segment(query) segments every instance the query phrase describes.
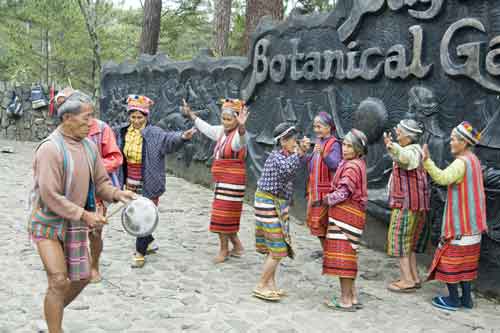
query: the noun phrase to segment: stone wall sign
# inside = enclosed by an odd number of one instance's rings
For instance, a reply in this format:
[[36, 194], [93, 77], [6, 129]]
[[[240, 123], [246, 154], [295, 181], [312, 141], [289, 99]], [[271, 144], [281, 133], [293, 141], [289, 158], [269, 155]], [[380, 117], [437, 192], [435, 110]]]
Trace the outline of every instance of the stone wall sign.
[[[340, 137], [353, 126], [366, 132], [370, 142], [368, 158], [369, 215], [383, 224], [388, 222], [387, 192], [386, 187], [391, 170], [391, 161], [383, 147], [382, 132], [392, 129], [402, 117], [415, 118], [426, 126], [422, 142], [429, 144], [433, 159], [442, 167], [452, 160], [449, 150], [449, 134], [452, 128], [465, 119], [484, 131], [482, 143], [476, 150], [484, 165], [488, 202], [488, 222], [490, 229], [483, 243], [481, 283], [483, 290], [500, 290], [494, 280], [500, 278], [500, 104], [497, 96], [500, 91], [500, 0], [342, 0], [333, 12], [303, 16], [295, 11], [286, 21], [277, 23], [264, 18], [253, 36], [253, 45], [247, 57], [212, 58], [206, 50], [191, 61], [175, 62], [164, 56], [142, 57], [137, 64], [108, 64], [103, 71], [101, 109], [106, 120], [116, 123], [126, 119], [124, 99], [128, 93], [145, 94], [157, 101], [150, 120], [165, 128], [181, 129], [193, 126], [178, 112], [182, 99], [186, 99], [203, 118], [214, 124], [218, 124], [220, 112], [218, 102], [221, 97], [241, 97], [248, 101], [251, 112], [248, 129], [251, 138], [248, 151], [249, 197], [267, 155], [273, 147], [272, 130], [276, 124], [284, 121], [295, 122], [305, 135], [313, 136], [311, 125], [315, 115], [321, 111], [329, 112], [333, 116]], [[200, 135], [191, 145], [169, 160], [169, 169], [195, 182], [210, 183], [211, 143]], [[439, 234], [445, 189], [434, 186], [432, 193], [432, 208], [431, 217], [435, 239]], [[305, 216], [304, 173], [297, 180], [294, 213], [299, 216]], [[383, 243], [386, 235], [383, 231], [378, 236]]]

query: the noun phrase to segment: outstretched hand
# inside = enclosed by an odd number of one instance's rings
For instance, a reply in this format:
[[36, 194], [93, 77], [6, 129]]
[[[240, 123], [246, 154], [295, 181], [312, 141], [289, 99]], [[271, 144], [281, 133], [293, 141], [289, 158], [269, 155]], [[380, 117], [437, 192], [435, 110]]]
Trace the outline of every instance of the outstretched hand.
[[194, 127], [182, 133], [182, 139], [187, 140], [191, 140], [193, 136], [197, 131], [198, 130]]
[[186, 101], [187, 100], [183, 99], [183, 105], [181, 108], [182, 113], [186, 116], [193, 120], [197, 117], [196, 116], [195, 113], [194, 113], [189, 105]]
[[250, 112], [248, 112], [248, 108], [245, 106], [238, 115], [237, 118], [238, 123], [240, 126], [244, 126], [249, 116]]
[[423, 161], [425, 161], [429, 159], [430, 158], [430, 154], [428, 146], [428, 144], [424, 144], [422, 148], [422, 157]]
[[386, 147], [386, 148], [390, 148], [390, 146], [391, 146], [393, 142], [392, 138], [392, 134], [389, 132], [384, 132], [384, 143]]
[[128, 190], [123, 190], [125, 191], [118, 191], [116, 195], [116, 200], [121, 202], [124, 203], [128, 203], [128, 202], [136, 199], [137, 198], [137, 194], [133, 192]]
[[307, 152], [310, 148], [311, 145], [311, 141], [308, 137], [304, 136], [303, 139], [300, 140], [300, 144], [299, 144], [304, 151]]

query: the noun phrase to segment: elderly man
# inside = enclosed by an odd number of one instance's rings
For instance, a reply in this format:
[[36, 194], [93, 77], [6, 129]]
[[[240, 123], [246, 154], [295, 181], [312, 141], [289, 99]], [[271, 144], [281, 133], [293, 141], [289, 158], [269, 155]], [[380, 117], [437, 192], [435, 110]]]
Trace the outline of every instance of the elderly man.
[[404, 293], [413, 292], [421, 286], [421, 282], [417, 272], [416, 253], [424, 252], [430, 236], [426, 221], [426, 214], [429, 209], [429, 203], [430, 191], [426, 173], [422, 163], [422, 151], [418, 141], [423, 132], [422, 128], [416, 121], [409, 119], [403, 119], [396, 128], [397, 143], [392, 141], [391, 135], [387, 133], [384, 136], [385, 145], [393, 161], [393, 167], [391, 179], [389, 183], [389, 205], [392, 210], [387, 242], [387, 252], [389, 256], [398, 257], [400, 266], [400, 280], [391, 283], [388, 287], [389, 291]]
[[87, 284], [90, 276], [90, 265], [88, 249], [88, 229], [98, 227], [107, 222], [105, 217], [95, 212], [96, 207], [95, 196], [111, 202], [121, 201], [125, 202], [134, 198], [135, 194], [128, 191], [121, 191], [112, 186], [101, 158], [95, 145], [87, 139], [89, 132], [89, 121], [94, 111], [90, 98], [81, 92], [67, 88], [56, 96], [57, 113], [61, 121], [61, 125], [37, 147], [34, 160], [34, 183], [30, 229], [30, 236], [36, 245], [47, 274], [48, 287], [44, 303], [45, 318], [50, 333], [57, 333], [61, 332], [64, 307], [68, 305], [77, 297]]
[[[436, 279], [447, 284], [449, 295], [445, 297], [439, 296], [433, 298], [432, 304], [436, 307], [454, 312], [458, 307], [473, 308], [473, 301], [471, 295], [471, 282], [477, 278], [482, 234], [487, 231], [486, 216], [486, 204], [481, 163], [471, 149], [480, 141], [481, 134], [465, 120], [452, 131], [450, 143], [451, 151], [455, 159], [446, 169], [442, 170], [437, 167], [431, 159], [427, 145], [424, 146], [423, 153], [424, 167], [431, 177], [438, 185], [448, 185], [448, 191], [443, 220], [440, 244], [437, 249], [430, 270], [429, 280]], [[458, 296], [458, 287], [459, 283], [462, 290], [462, 297]]]

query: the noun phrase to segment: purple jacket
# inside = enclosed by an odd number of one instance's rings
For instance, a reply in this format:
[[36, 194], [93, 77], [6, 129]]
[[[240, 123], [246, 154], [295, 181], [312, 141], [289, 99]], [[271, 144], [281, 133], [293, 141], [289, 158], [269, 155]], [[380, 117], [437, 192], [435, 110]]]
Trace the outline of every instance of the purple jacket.
[[[165, 131], [159, 127], [151, 125], [147, 125], [142, 131], [143, 140], [142, 155], [142, 174], [143, 178], [142, 195], [147, 198], [152, 199], [161, 196], [165, 191], [166, 176], [165, 155], [176, 151], [183, 145], [182, 132]], [[125, 145], [125, 137], [130, 124], [126, 124], [118, 128], [115, 132], [117, 139], [117, 143], [122, 153]], [[127, 173], [127, 163], [124, 157], [124, 162], [119, 171], [119, 182], [123, 188]]]

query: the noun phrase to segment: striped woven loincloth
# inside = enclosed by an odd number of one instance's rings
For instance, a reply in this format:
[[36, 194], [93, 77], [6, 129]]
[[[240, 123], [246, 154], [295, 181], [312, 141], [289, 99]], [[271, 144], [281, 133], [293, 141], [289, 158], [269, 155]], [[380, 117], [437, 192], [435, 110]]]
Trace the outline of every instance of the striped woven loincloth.
[[32, 219], [31, 219], [30, 236], [34, 242], [44, 239], [57, 240], [64, 240], [66, 229], [65, 221], [61, 217], [54, 213], [45, 209], [38, 209], [34, 214]]
[[289, 232], [289, 220], [288, 211], [289, 207], [286, 200], [276, 198], [270, 194], [258, 191], [255, 194], [255, 201], [254, 205], [255, 209], [256, 225], [255, 231], [256, 241], [256, 251], [263, 254], [269, 254], [274, 257], [279, 258], [288, 257], [293, 258], [293, 250], [291, 247], [291, 240]]
[[464, 236], [459, 240], [448, 241], [444, 244], [440, 244], [437, 249], [429, 273], [428, 280], [436, 280], [447, 283], [457, 283], [475, 280], [477, 278], [480, 254], [481, 240], [481, 234], [474, 236]]
[[67, 229], [64, 244], [64, 249], [68, 270], [68, 275], [70, 280], [74, 281], [88, 279], [90, 276], [90, 264], [88, 248], [88, 227], [84, 222], [78, 221], [69, 221]]
[[390, 223], [388, 231], [387, 244], [387, 254], [391, 256], [400, 257], [404, 257], [409, 256], [412, 252], [416, 252], [420, 234], [425, 224], [426, 215], [424, 211], [414, 211], [396, 208], [392, 210]]

